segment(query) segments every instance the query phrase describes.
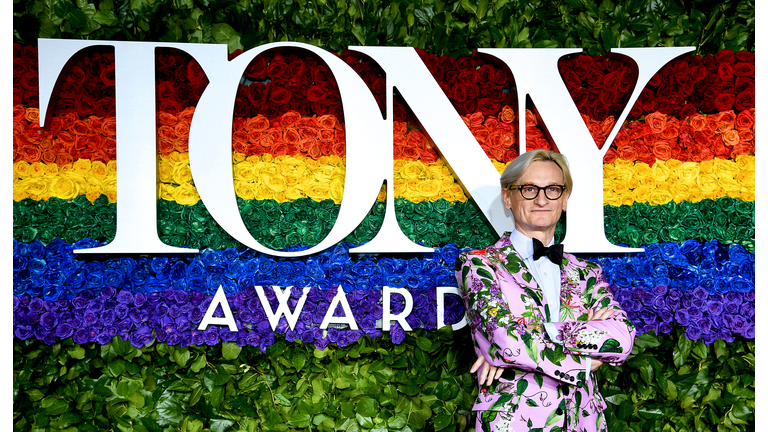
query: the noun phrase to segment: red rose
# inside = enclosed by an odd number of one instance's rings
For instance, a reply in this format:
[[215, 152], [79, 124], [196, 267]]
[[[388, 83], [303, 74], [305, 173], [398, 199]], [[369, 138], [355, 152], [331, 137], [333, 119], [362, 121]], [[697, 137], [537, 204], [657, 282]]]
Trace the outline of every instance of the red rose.
[[754, 77], [755, 71], [755, 67], [754, 63], [740, 62], [735, 64], [733, 68], [733, 72], [736, 76], [743, 77]]
[[569, 91], [580, 88], [582, 85], [581, 79], [578, 76], [573, 70], [567, 69], [562, 73], [562, 77], [565, 84]]
[[[733, 108], [734, 100], [734, 95], [730, 93], [720, 93], [716, 98], [714, 103], [715, 107], [718, 111], [724, 111], [729, 110]], [[753, 97], [752, 102], [754, 106], [754, 99]]]
[[290, 101], [292, 94], [289, 90], [284, 87], [277, 85], [274, 83], [270, 83], [268, 86], [268, 98], [270, 102], [276, 105], [280, 105], [288, 103]]
[[[207, 77], [205, 73], [199, 63], [193, 59], [187, 65], [186, 72], [187, 78], [193, 86], [200, 83], [207, 82]], [[247, 76], [248, 70], [247, 68], [246, 74]]]
[[666, 114], [671, 114], [671, 108], [670, 101], [666, 98], [657, 96], [654, 101], [654, 110]]
[[624, 66], [619, 73], [619, 87], [622, 92], [626, 92], [630, 90], [635, 82], [635, 77], [632, 71], [628, 66]]
[[696, 114], [698, 114], [698, 111], [694, 105], [690, 103], [684, 105], [683, 106], [679, 112], [679, 117], [682, 118], [687, 118]]
[[307, 90], [307, 96], [306, 94], [307, 99], [311, 102], [318, 102], [324, 100], [328, 91], [325, 88], [317, 85], [311, 85]]
[[158, 106], [158, 110], [167, 112], [172, 113], [176, 113], [180, 112], [183, 108], [181, 104], [177, 101], [172, 98], [170, 99], [164, 99], [159, 102]]
[[691, 68], [688, 76], [690, 81], [692, 81], [695, 83], [704, 80], [707, 76], [707, 72], [706, 68], [700, 65], [696, 65]]
[[114, 97], [104, 97], [96, 101], [95, 108], [95, 115], [102, 117], [114, 117], [116, 114], [116, 105]]
[[735, 60], [734, 52], [729, 49], [726, 49], [719, 51], [715, 56], [716, 61], [719, 63], [733, 63]]
[[250, 103], [257, 108], [261, 106], [264, 102], [265, 94], [266, 87], [264, 83], [260, 82], [254, 82], [248, 85], [246, 93], [246, 97]]
[[490, 88], [494, 86], [495, 80], [495, 72], [493, 67], [488, 64], [484, 64], [477, 72], [477, 84], [484, 88]]
[[660, 72], [658, 72], [650, 79], [648, 83], [646, 88], [648, 87], [652, 87], [654, 88], [659, 86], [662, 82], [662, 77]]
[[600, 70], [596, 69], [592, 69], [588, 75], [587, 75], [585, 80], [588, 86], [597, 89], [602, 88], [602, 83], [604, 75]]
[[742, 62], [750, 62], [754, 63], [755, 59], [755, 54], [747, 51], [740, 51], [735, 54], [735, 56], [737, 61]]
[[755, 106], [755, 98], [754, 91], [747, 90], [742, 92], [738, 94], [733, 102], [733, 107], [738, 111], [742, 111], [747, 110]]
[[510, 82], [510, 78], [509, 75], [505, 69], [502, 68], [495, 71], [494, 82], [494, 87], [498, 89], [504, 89], [508, 87]]
[[483, 98], [479, 100], [478, 107], [481, 113], [486, 116], [495, 114], [500, 110], [500, 105], [498, 101], [494, 99], [488, 98]]
[[720, 63], [717, 70], [718, 78], [723, 81], [729, 81], [733, 79], [734, 73], [732, 66], [728, 63]]

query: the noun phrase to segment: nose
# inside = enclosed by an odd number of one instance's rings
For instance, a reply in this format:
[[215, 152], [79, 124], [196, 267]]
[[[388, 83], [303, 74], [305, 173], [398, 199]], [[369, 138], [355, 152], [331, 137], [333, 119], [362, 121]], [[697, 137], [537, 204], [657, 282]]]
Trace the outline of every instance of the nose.
[[546, 196], [544, 190], [540, 190], [537, 196], [534, 200], [535, 203], [540, 206], [546, 206], [549, 200]]

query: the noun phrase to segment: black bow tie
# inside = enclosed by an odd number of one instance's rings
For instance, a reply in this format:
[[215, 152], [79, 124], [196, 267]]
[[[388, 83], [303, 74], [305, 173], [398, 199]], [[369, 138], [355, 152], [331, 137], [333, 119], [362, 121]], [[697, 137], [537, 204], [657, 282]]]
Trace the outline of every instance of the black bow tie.
[[533, 238], [533, 257], [534, 261], [544, 256], [548, 257], [551, 262], [559, 266], [562, 265], [563, 257], [563, 244], [555, 244], [550, 247], [545, 247], [542, 242], [535, 238]]

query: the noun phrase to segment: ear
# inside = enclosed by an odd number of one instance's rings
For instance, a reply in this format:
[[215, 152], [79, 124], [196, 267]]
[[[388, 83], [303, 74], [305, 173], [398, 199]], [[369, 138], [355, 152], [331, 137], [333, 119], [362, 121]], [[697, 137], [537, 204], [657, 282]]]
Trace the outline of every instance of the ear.
[[567, 210], [567, 206], [568, 200], [570, 193], [571, 192], [567, 191], [566, 192], [562, 198], [563, 200], [562, 210], [565, 211]]
[[511, 191], [507, 189], [502, 189], [501, 192], [501, 196], [504, 203], [504, 205], [507, 210], [511, 210], [512, 204]]

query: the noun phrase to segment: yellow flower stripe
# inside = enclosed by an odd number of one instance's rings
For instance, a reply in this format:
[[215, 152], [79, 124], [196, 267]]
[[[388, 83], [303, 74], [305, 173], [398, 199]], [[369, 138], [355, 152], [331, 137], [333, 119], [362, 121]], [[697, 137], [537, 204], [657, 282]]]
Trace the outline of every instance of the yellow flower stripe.
[[614, 164], [604, 164], [604, 204], [613, 206], [630, 205], [636, 202], [654, 205], [662, 205], [674, 200], [677, 204], [684, 201], [698, 202], [704, 199], [713, 199], [728, 197], [746, 201], [755, 201], [755, 155], [741, 155], [734, 160], [716, 159], [699, 162], [684, 162], [677, 160], [657, 161], [652, 167], [645, 163], [621, 160], [617, 159]]
[[[604, 164], [604, 201], [608, 206], [630, 205], [637, 202], [655, 205], [684, 201], [697, 202], [707, 198], [729, 197], [747, 201], [755, 201], [755, 156], [744, 155], [732, 160], [717, 159], [701, 162], [682, 162], [677, 160], [657, 161], [653, 166], [640, 162], [618, 160], [613, 164]], [[331, 155], [314, 159], [302, 156], [247, 156], [236, 152], [233, 157], [234, 184], [237, 195], [246, 200], [274, 199], [280, 202], [292, 201], [302, 197], [318, 201], [332, 198], [337, 205], [341, 202], [345, 171], [345, 158]], [[53, 197], [69, 200], [83, 193], [92, 202], [104, 193], [112, 203], [116, 201], [116, 164], [113, 160], [108, 163], [81, 159], [61, 167], [55, 164], [19, 162], [14, 163], [14, 201], [28, 198], [43, 200]], [[467, 197], [444, 162], [425, 163], [417, 160], [396, 159], [394, 165], [394, 196], [414, 202], [433, 201], [442, 198], [450, 202], [466, 201]], [[182, 205], [195, 205], [200, 199], [193, 184], [187, 153], [172, 152], [169, 156], [158, 156], [159, 194], [162, 199], [174, 201]], [[493, 164], [500, 173], [506, 164], [493, 160]], [[383, 189], [378, 199], [384, 200]]]

